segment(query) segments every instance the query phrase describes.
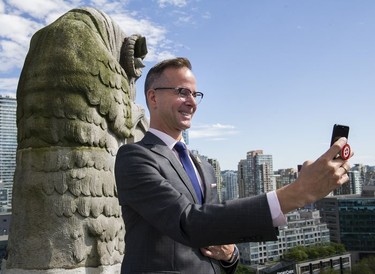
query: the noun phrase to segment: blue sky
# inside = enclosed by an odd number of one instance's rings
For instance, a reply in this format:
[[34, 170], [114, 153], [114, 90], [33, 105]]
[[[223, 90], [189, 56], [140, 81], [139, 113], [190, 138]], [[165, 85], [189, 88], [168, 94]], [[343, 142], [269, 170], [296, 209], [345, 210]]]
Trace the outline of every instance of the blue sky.
[[238, 162], [245, 158], [248, 151], [262, 149], [264, 153], [273, 155], [274, 169], [295, 168], [306, 160], [314, 160], [328, 149], [333, 123], [347, 124], [351, 128], [349, 142], [356, 154], [350, 162], [375, 166], [375, 114], [375, 0], [355, 0], [266, 0], [238, 1], [216, 0], [135, 0], [119, 1], [99, 0], [95, 1], [21, 0], [0, 1], [0, 94], [15, 94], [19, 75], [28, 49], [31, 36], [39, 29], [52, 22], [70, 9], [83, 6], [95, 7], [111, 16], [128, 35], [139, 33], [147, 37], [149, 53], [145, 60], [146, 67], [137, 84], [137, 103], [145, 106], [142, 90], [145, 76], [149, 68], [159, 60], [174, 56], [186, 56], [191, 60], [198, 83], [198, 90], [204, 92], [205, 96], [195, 116], [190, 133], [190, 147], [209, 157], [218, 159], [222, 169], [237, 169]]

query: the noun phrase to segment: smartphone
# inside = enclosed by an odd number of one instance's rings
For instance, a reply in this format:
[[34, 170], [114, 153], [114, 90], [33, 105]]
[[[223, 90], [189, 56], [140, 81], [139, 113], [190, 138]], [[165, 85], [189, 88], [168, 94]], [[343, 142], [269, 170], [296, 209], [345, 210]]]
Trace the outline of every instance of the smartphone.
[[344, 137], [348, 138], [349, 132], [349, 126], [337, 124], [336, 123], [333, 127], [332, 135], [331, 140], [330, 146], [332, 146], [339, 138]]

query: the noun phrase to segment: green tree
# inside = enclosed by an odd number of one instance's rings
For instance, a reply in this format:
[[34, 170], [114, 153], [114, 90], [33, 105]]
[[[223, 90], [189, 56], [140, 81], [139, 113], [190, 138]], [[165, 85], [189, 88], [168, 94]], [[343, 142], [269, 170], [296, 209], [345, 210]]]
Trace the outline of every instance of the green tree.
[[345, 253], [345, 249], [344, 245], [335, 243], [330, 243], [326, 244], [318, 244], [306, 247], [302, 246], [297, 246], [291, 249], [286, 253], [284, 254], [284, 258], [292, 260], [301, 261], [308, 259], [314, 259], [324, 257], [333, 256], [331, 255], [341, 254]]
[[309, 246], [311, 247], [306, 248], [306, 252], [308, 256], [309, 259], [313, 259], [317, 258], [321, 256], [320, 249], [321, 248], [315, 245], [313, 246]]
[[302, 246], [297, 246], [293, 248], [292, 248], [284, 255], [286, 259], [298, 261], [302, 261], [307, 259], [308, 257], [308, 255], [306, 251], [306, 248]]
[[336, 249], [330, 244], [325, 244], [321, 246], [320, 251], [323, 257], [335, 255], [336, 253]]
[[375, 274], [375, 256], [370, 256], [372, 257], [365, 258], [361, 260], [356, 264], [352, 267], [352, 274], [365, 274], [363, 273], [370, 274]]
[[241, 264], [239, 264], [236, 270], [235, 274], [254, 274], [257, 272], [255, 272], [249, 268]]
[[336, 254], [344, 254], [346, 251], [345, 246], [343, 244], [337, 243], [332, 243], [330, 244], [334, 247]]

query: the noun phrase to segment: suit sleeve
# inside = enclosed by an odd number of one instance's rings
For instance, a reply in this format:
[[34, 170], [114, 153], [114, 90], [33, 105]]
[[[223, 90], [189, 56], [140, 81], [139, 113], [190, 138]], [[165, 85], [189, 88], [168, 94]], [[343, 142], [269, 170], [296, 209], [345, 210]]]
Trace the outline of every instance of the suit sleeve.
[[157, 229], [177, 241], [185, 245], [198, 248], [210, 245], [214, 245], [255, 241], [262, 241], [277, 240], [276, 231], [272, 224], [272, 219], [265, 194], [250, 198], [246, 198], [229, 201], [223, 204], [207, 204], [199, 205], [192, 202], [183, 190], [178, 175], [166, 158], [158, 157], [148, 149], [136, 144], [121, 146], [116, 158], [115, 173], [120, 205], [129, 207]]

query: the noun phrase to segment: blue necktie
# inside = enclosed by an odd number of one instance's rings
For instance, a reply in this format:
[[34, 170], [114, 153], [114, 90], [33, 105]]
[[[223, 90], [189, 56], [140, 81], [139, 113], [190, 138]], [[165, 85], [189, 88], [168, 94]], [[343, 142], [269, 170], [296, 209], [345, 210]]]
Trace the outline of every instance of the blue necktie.
[[197, 195], [199, 203], [202, 204], [203, 198], [201, 188], [193, 166], [189, 158], [187, 149], [186, 148], [185, 144], [181, 142], [177, 142], [174, 147], [177, 152], [178, 152], [180, 159], [181, 162], [185, 170], [191, 181]]

